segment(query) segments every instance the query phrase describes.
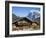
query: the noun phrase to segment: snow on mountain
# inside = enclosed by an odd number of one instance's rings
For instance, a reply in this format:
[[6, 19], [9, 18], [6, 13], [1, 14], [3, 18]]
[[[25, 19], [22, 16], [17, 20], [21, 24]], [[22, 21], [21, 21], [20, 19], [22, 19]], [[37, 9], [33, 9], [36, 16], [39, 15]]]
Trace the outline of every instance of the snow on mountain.
[[35, 10], [31, 11], [30, 12], [27, 16], [29, 19], [34, 20], [40, 17], [40, 15], [39, 11]]

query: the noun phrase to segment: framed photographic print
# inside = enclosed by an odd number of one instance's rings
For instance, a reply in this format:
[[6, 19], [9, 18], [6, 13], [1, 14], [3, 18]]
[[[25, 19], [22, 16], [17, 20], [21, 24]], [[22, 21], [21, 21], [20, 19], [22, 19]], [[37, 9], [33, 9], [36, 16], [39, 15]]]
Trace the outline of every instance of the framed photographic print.
[[45, 17], [44, 19], [45, 15], [45, 11], [44, 13], [45, 10], [44, 3], [30, 2], [24, 2], [10, 1], [5, 1], [5, 37], [14, 37], [18, 36], [16, 37], [21, 36], [27, 36], [40, 35], [44, 35], [45, 33], [45, 28], [44, 30], [45, 27], [45, 23], [44, 25], [45, 21], [44, 23]]

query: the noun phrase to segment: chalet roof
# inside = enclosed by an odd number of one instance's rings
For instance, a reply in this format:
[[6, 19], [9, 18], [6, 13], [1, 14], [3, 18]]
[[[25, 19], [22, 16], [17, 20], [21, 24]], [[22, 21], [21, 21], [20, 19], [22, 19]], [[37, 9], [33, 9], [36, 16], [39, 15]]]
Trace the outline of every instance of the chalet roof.
[[12, 22], [13, 23], [22, 19], [25, 18], [31, 21], [33, 21], [27, 17], [21, 17], [17, 19]]
[[[20, 20], [21, 19], [23, 18], [16, 18], [18, 19], [13, 19], [12, 22], [13, 23]], [[13, 22], [13, 20], [14, 20], [14, 21]]]
[[13, 23], [22, 19], [25, 18], [33, 22], [39, 22], [40, 18], [41, 17], [34, 19], [36, 20], [33, 20], [28, 17], [20, 17], [16, 19], [13, 19], [12, 22]]

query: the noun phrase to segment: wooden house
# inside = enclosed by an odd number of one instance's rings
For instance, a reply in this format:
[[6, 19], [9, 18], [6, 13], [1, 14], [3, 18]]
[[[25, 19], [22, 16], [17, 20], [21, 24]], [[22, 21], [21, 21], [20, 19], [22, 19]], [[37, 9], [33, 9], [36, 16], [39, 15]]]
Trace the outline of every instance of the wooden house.
[[23, 18], [18, 19], [12, 23], [14, 24], [12, 25], [16, 25], [18, 27], [26, 26], [30, 26], [32, 23], [33, 22], [25, 17]]

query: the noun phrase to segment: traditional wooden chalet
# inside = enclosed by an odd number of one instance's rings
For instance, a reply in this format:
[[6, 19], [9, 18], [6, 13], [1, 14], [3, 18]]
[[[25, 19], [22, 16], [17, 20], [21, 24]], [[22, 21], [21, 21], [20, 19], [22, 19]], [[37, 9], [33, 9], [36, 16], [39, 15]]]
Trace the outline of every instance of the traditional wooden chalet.
[[32, 20], [26, 17], [22, 17], [20, 18], [19, 18], [15, 20], [12, 22], [13, 30], [21, 30], [31, 28], [36, 29], [41, 27], [37, 24], [41, 24], [39, 23], [38, 22], [40, 18], [38, 19], [35, 20], [37, 21], [32, 21]]
[[21, 27], [24, 26], [28, 26], [32, 24], [32, 21], [28, 19], [25, 17], [23, 18], [21, 18], [14, 21], [13, 24], [14, 25]]

